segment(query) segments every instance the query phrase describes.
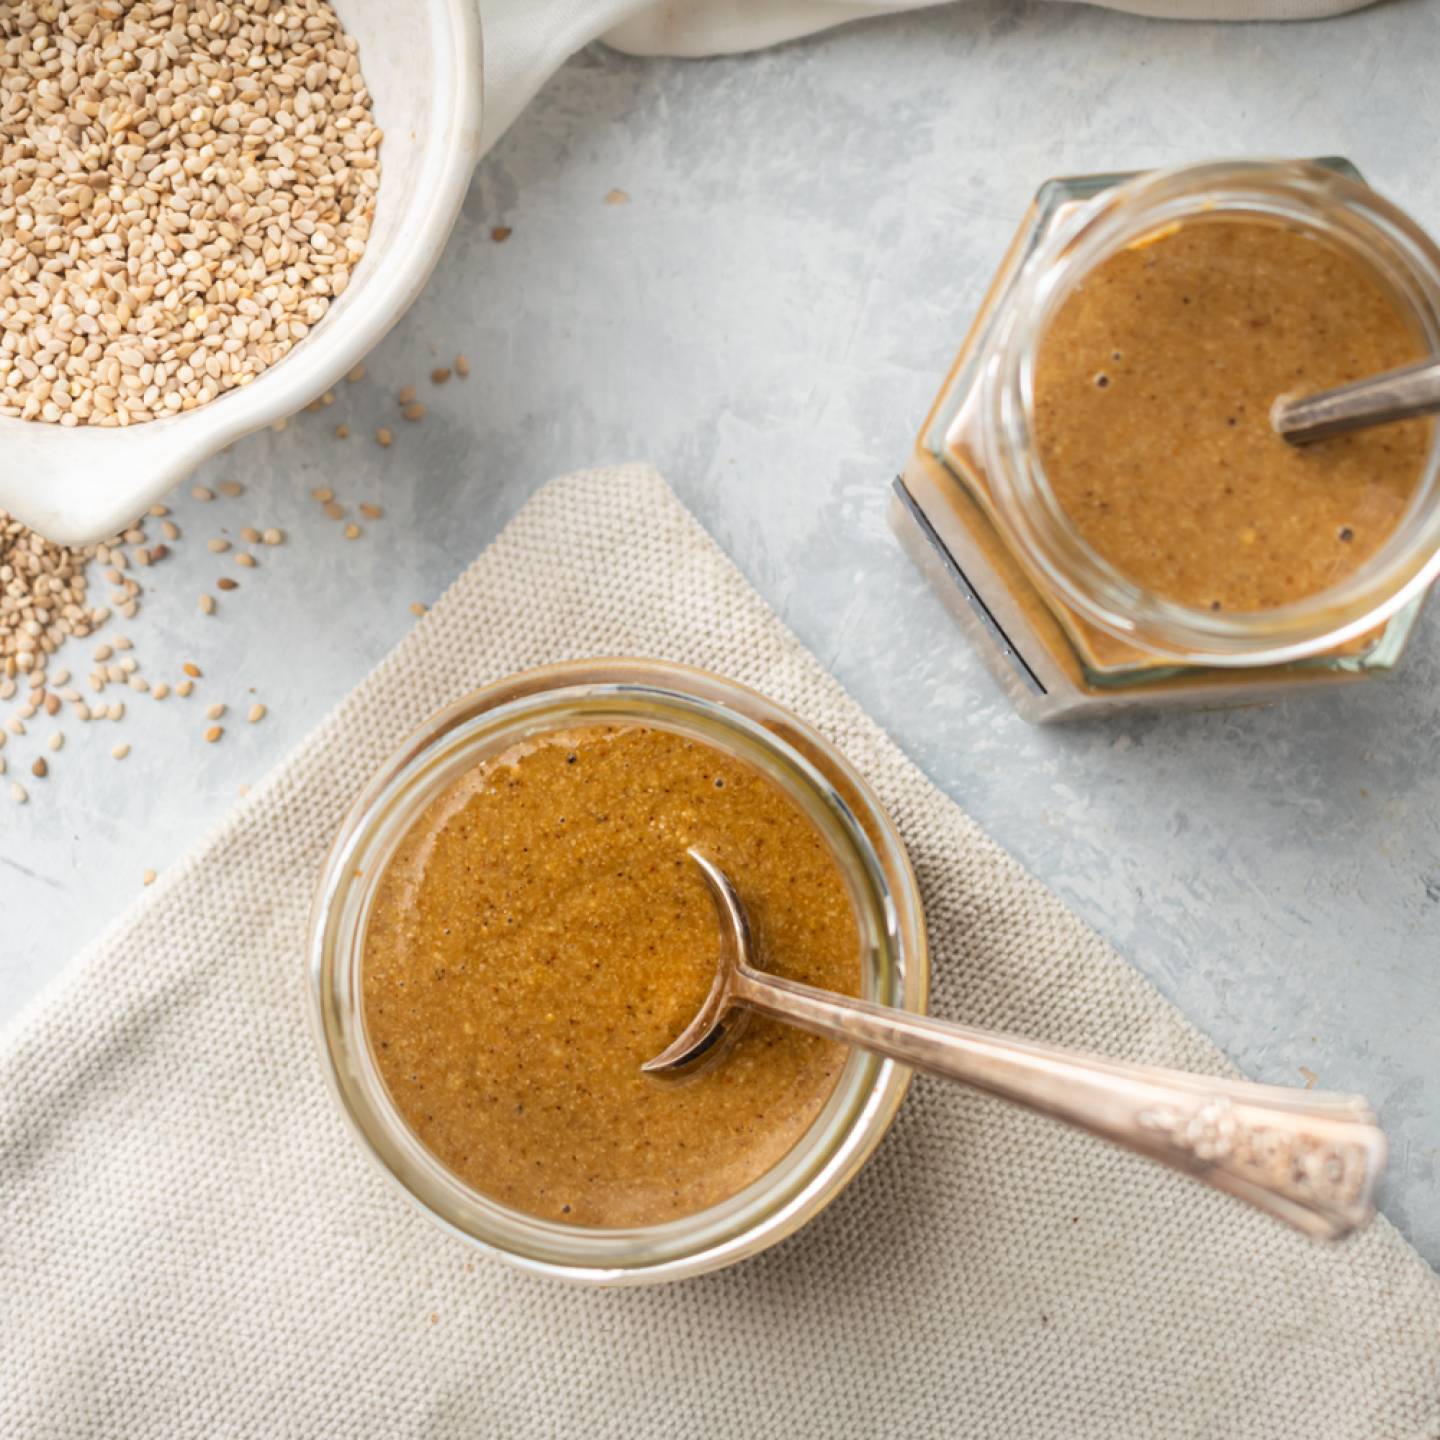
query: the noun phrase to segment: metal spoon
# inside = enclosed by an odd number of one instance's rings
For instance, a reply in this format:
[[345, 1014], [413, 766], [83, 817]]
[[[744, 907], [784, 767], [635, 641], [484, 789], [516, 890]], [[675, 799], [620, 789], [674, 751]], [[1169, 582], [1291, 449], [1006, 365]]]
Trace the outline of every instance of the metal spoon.
[[1303, 444], [1359, 429], [1440, 412], [1440, 360], [1431, 359], [1306, 396], [1279, 396], [1271, 408], [1272, 429], [1290, 443]]
[[693, 849], [688, 853], [702, 871], [719, 913], [722, 940], [716, 977], [701, 1010], [674, 1043], [642, 1067], [654, 1075], [689, 1073], [702, 1060], [717, 1061], [748, 1010], [872, 1052], [926, 1072], [964, 1083], [1093, 1133], [1240, 1198], [1316, 1238], [1339, 1239], [1373, 1217], [1373, 1194], [1384, 1164], [1387, 1144], [1367, 1103], [1359, 1097], [1256, 1084], [1132, 1064], [904, 1012], [762, 973], [750, 964], [751, 938], [745, 910], [729, 879], [706, 855]]

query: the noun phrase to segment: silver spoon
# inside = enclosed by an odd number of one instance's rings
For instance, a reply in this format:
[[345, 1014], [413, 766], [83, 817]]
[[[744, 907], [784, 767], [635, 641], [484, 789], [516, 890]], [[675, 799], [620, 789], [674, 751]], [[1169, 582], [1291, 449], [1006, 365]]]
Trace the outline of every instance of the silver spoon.
[[673, 1075], [691, 1072], [701, 1060], [717, 1061], [748, 1010], [872, 1052], [926, 1072], [953, 1079], [1093, 1133], [1240, 1198], [1316, 1238], [1339, 1239], [1373, 1217], [1373, 1194], [1384, 1164], [1387, 1144], [1363, 1098], [1195, 1075], [1115, 1060], [951, 1023], [841, 995], [761, 972], [750, 965], [751, 937], [745, 910], [728, 877], [704, 853], [691, 849], [716, 904], [721, 924], [720, 956], [715, 980], [697, 1015], [671, 1046], [642, 1066], [650, 1074]]
[[1433, 358], [1311, 395], [1278, 397], [1271, 409], [1272, 428], [1285, 440], [1299, 445], [1359, 429], [1440, 412], [1440, 361]]

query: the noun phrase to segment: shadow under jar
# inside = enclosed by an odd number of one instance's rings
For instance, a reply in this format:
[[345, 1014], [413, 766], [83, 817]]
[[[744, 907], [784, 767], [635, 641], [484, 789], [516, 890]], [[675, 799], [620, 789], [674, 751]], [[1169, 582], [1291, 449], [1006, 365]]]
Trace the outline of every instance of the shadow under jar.
[[1294, 448], [1271, 431], [1268, 406], [1281, 391], [1314, 391], [1440, 352], [1440, 251], [1415, 223], [1367, 187], [1348, 162], [1218, 162], [1167, 171], [1053, 180], [1044, 185], [1021, 226], [896, 485], [891, 517], [902, 540], [982, 651], [1021, 714], [1041, 722], [1099, 713], [1116, 706], [1242, 704], [1382, 674], [1396, 666], [1440, 562], [1440, 445], [1433, 420], [1416, 420]]
[[[688, 1020], [713, 969], [719, 925], [687, 844], [732, 845], [732, 865], [763, 864], [767, 853], [807, 856], [795, 875], [826, 897], [822, 905], [775, 904], [777, 927], [803, 920], [802, 932], [774, 933], [774, 958], [886, 1005], [924, 1010], [928, 971], [920, 900], [899, 836], [862, 779], [824, 739], [763, 697], [723, 678], [655, 661], [585, 661], [524, 673], [478, 692], [434, 717], [388, 762], [353, 807], [327, 861], [311, 922], [312, 1014], [341, 1104], [369, 1151], [422, 1209], [455, 1233], [528, 1270], [594, 1284], [634, 1284], [699, 1274], [755, 1253], [796, 1230], [837, 1195], [885, 1134], [909, 1081], [896, 1064], [758, 1022], [711, 1073], [685, 1083], [640, 1075], [638, 1065]], [[516, 913], [517, 875], [537, 901], [528, 916]], [[735, 1136], [731, 1165], [714, 1145], [717, 1126]], [[763, 1104], [770, 1076], [789, 1089]], [[846, 955], [824, 954], [838, 937]]]

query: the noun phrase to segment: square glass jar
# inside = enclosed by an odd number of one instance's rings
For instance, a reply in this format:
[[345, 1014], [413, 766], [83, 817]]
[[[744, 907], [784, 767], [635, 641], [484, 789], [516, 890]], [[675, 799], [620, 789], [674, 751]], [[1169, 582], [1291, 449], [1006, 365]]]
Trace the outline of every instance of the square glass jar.
[[1081, 717], [1119, 706], [1220, 706], [1255, 702], [1384, 674], [1397, 665], [1440, 563], [1440, 441], [1433, 432], [1426, 470], [1393, 536], [1349, 580], [1308, 600], [1267, 612], [1208, 617], [1141, 591], [1111, 568], [1075, 533], [1048, 488], [1030, 432], [1028, 410], [1035, 351], [1047, 320], [1075, 280], [1125, 243], [1190, 216], [1228, 210], [1305, 226], [1359, 255], [1377, 270], [1431, 353], [1440, 353], [1440, 250], [1413, 221], [1369, 189], [1349, 161], [1333, 158], [1313, 162], [1224, 161], [1173, 170], [1060, 178], [1042, 184], [1016, 233], [894, 489], [891, 523], [1026, 719], [1043, 722]]

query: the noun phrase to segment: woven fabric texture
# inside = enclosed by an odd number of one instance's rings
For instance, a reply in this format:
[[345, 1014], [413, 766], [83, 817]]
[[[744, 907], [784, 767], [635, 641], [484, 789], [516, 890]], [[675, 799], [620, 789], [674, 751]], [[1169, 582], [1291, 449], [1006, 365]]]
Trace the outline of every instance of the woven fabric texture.
[[598, 1292], [537, 1280], [474, 1253], [420, 1216], [360, 1152], [331, 1101], [307, 1024], [303, 948], [311, 890], [328, 844], [356, 791], [403, 736], [440, 704], [517, 668], [590, 654], [646, 654], [713, 668], [758, 688], [817, 724], [866, 772], [900, 825], [922, 881], [933, 940], [935, 1012], [1146, 1062], [1222, 1072], [1224, 1059], [1139, 976], [933, 788], [764, 605], [651, 469], [628, 467], [575, 475], [543, 488], [416, 629], [204, 845], [162, 877], [0, 1043], [0, 1432], [7, 1440], [176, 1437], [639, 1437], [784, 1435], [1094, 1437], [1427, 1437], [1440, 1434], [1440, 1285], [1387, 1223], [1330, 1250], [1149, 1164], [960, 1088], [918, 1079], [889, 1138], [845, 1194], [807, 1229], [763, 1256], [704, 1279], [648, 1289]]

